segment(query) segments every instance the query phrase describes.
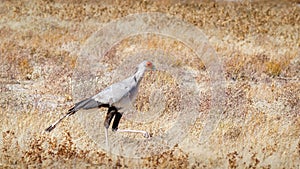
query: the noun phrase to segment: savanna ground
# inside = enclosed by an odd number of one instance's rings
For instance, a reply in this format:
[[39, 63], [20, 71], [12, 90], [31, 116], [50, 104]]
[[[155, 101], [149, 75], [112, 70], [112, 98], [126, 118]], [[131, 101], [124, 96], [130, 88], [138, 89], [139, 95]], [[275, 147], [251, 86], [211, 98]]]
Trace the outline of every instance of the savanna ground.
[[[0, 113], [0, 168], [135, 168], [283, 168], [300, 168], [300, 52], [299, 48], [300, 20], [300, 10], [299, 1], [219, 1], [215, 2], [207, 1], [178, 3], [174, 1], [159, 2], [153, 1], [127, 1], [111, 2], [50, 0], [46, 1], [8, 1], [2, 0], [0, 4], [0, 56], [1, 60], [0, 79], [1, 98]], [[155, 50], [161, 47], [169, 53], [176, 53], [170, 61], [164, 63], [176, 68], [187, 68], [196, 72], [195, 80], [201, 93], [199, 106], [195, 108], [199, 113], [192, 125], [186, 129], [187, 137], [174, 146], [152, 155], [137, 159], [107, 153], [96, 145], [73, 116], [63, 122], [51, 133], [43, 133], [44, 129], [62, 115], [77, 101], [72, 91], [72, 78], [76, 67], [80, 65], [77, 60], [81, 48], [89, 37], [107, 23], [123, 16], [144, 12], [160, 12], [175, 16], [201, 29], [216, 52], [223, 64], [225, 80], [225, 107], [220, 120], [208, 141], [202, 145], [199, 141], [205, 115], [211, 108], [210, 102], [211, 90], [205, 65], [188, 47], [174, 39], [152, 35], [130, 37], [115, 45], [102, 60], [106, 68], [98, 74], [100, 81], [99, 90], [115, 81], [112, 75], [117, 66], [140, 50]], [[177, 79], [167, 71], [158, 71], [145, 75], [135, 108], [145, 111], [151, 109], [150, 92], [159, 87], [167, 100], [160, 116], [161, 121], [153, 121], [146, 124], [122, 119], [120, 128], [133, 127], [147, 130], [154, 136], [165, 132], [173, 123], [181, 109], [178, 103], [182, 98]], [[105, 110], [97, 113], [100, 119], [104, 118]], [[129, 138], [134, 139], [141, 136], [125, 135], [124, 139]], [[91, 116], [90, 123], [96, 118]]]

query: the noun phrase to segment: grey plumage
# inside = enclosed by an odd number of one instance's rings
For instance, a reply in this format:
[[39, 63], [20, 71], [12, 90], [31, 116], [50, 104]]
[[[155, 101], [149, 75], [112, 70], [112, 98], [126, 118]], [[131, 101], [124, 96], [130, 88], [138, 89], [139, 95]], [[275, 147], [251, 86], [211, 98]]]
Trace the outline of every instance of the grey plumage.
[[92, 98], [88, 98], [88, 99], [83, 100], [75, 104], [75, 106], [68, 111], [75, 111], [75, 112], [81, 109], [88, 110], [86, 109], [91, 109], [101, 107], [102, 104], [104, 104], [96, 101]]
[[[82, 109], [84, 110], [104, 107], [108, 108], [108, 110], [104, 125], [106, 129], [106, 141], [108, 142], [107, 134], [107, 130], [110, 124], [113, 117], [116, 116], [112, 127], [113, 131], [118, 131], [118, 125], [119, 121], [123, 114], [119, 111], [124, 111], [134, 102], [138, 92], [138, 88], [142, 79], [144, 75], [145, 71], [155, 69], [152, 63], [148, 61], [144, 61], [138, 65], [137, 70], [134, 75], [127, 78], [120, 82], [112, 84], [112, 85], [106, 88], [97, 94], [89, 98], [83, 100], [75, 104], [72, 108], [68, 110], [68, 113], [47, 128], [46, 131], [51, 132], [55, 127], [59, 123], [65, 118], [74, 114], [78, 111]], [[122, 130], [125, 132], [139, 132], [144, 134], [148, 136], [147, 132], [135, 130]]]

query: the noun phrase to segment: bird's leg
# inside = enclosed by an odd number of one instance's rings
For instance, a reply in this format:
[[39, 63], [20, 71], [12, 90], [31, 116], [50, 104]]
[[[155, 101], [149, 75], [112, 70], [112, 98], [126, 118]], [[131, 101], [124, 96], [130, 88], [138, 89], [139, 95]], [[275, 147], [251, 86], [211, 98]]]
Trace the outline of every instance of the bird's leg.
[[105, 128], [105, 135], [106, 143], [106, 147], [109, 148], [108, 134], [108, 130], [109, 129]]
[[116, 112], [112, 128], [113, 131], [121, 132], [125, 132], [138, 133], [142, 133], [145, 138], [149, 138], [151, 136], [148, 133], [148, 132], [142, 130], [138, 130], [124, 129], [122, 130], [118, 129], [118, 125], [120, 120], [122, 116], [123, 115], [119, 112]]
[[122, 114], [118, 112], [116, 112], [114, 120], [112, 127], [113, 132], [114, 131], [117, 131], [118, 130], [118, 126], [121, 118], [122, 116]]
[[112, 120], [113, 116], [115, 115], [115, 111], [112, 110], [116, 110], [114, 108], [110, 107], [109, 107], [104, 123], [105, 129], [105, 133], [106, 143], [107, 149], [109, 146], [108, 133], [108, 129]]

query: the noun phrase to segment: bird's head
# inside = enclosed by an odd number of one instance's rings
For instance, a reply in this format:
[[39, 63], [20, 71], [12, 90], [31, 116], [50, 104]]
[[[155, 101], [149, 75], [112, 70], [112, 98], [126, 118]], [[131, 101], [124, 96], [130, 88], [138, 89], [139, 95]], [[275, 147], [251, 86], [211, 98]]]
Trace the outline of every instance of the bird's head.
[[139, 66], [139, 68], [144, 68], [146, 70], [155, 70], [155, 67], [152, 62], [148, 61], [143, 61]]

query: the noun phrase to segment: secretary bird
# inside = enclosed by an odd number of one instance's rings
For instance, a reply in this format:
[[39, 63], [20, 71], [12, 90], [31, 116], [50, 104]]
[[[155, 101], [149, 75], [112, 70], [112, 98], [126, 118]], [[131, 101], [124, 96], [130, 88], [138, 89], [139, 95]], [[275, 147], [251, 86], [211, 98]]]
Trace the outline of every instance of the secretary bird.
[[112, 131], [122, 132], [126, 132], [143, 133], [144, 137], [149, 138], [149, 134], [145, 131], [139, 130], [122, 130], [118, 129], [118, 125], [121, 118], [123, 114], [122, 110], [127, 108], [134, 102], [137, 95], [139, 86], [142, 79], [146, 71], [155, 69], [154, 65], [149, 61], [144, 61], [138, 65], [137, 70], [133, 75], [127, 78], [122, 81], [113, 84], [97, 94], [89, 98], [83, 100], [75, 104], [72, 108], [68, 110], [68, 113], [51, 125], [45, 130], [50, 133], [56, 126], [59, 123], [65, 118], [70, 116], [74, 114], [81, 109], [85, 110], [104, 107], [104, 108], [108, 108], [107, 114], [104, 122], [106, 143], [107, 147], [109, 145], [108, 140], [108, 129], [114, 116], [114, 121], [112, 127]]

